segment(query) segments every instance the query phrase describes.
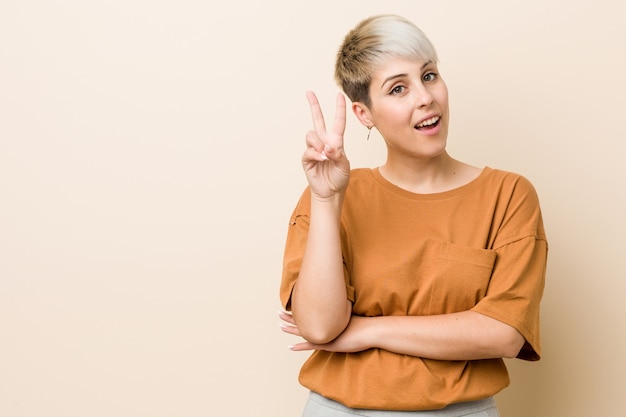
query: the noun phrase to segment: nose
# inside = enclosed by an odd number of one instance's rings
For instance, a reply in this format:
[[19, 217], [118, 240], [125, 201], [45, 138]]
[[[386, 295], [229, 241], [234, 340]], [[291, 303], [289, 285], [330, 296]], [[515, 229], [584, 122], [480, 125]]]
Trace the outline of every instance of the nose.
[[416, 107], [421, 108], [430, 106], [433, 103], [434, 99], [432, 94], [426, 86], [420, 85], [416, 90]]

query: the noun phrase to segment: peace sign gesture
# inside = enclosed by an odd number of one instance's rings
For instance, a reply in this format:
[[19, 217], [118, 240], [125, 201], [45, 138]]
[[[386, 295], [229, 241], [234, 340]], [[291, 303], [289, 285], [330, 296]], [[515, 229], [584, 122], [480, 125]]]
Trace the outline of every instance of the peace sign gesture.
[[344, 97], [341, 93], [337, 94], [335, 119], [332, 128], [327, 132], [322, 111], [316, 96], [312, 91], [307, 91], [306, 95], [309, 103], [313, 122], [314, 130], [307, 132], [306, 141], [307, 148], [302, 157], [302, 164], [313, 196], [319, 198], [326, 199], [344, 191], [348, 184], [350, 172], [350, 165], [343, 148], [343, 139], [346, 123], [346, 103]]

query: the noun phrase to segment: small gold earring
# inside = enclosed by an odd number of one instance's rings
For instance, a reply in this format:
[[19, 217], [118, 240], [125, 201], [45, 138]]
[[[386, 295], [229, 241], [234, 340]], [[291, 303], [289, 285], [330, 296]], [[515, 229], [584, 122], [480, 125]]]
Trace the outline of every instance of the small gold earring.
[[371, 130], [373, 126], [368, 126], [368, 134], [366, 140], [369, 140], [371, 132]]

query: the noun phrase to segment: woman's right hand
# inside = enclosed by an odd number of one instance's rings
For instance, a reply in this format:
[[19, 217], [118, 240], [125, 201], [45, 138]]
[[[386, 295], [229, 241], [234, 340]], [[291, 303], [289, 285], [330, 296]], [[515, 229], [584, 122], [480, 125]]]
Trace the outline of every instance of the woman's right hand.
[[348, 184], [350, 172], [350, 164], [345, 154], [343, 146], [346, 121], [346, 102], [344, 97], [340, 92], [337, 97], [335, 119], [331, 130], [327, 132], [322, 111], [316, 96], [312, 91], [308, 91], [306, 95], [310, 106], [314, 129], [308, 132], [306, 136], [306, 142], [307, 148], [302, 157], [302, 163], [313, 197], [321, 199], [327, 199], [344, 192]]

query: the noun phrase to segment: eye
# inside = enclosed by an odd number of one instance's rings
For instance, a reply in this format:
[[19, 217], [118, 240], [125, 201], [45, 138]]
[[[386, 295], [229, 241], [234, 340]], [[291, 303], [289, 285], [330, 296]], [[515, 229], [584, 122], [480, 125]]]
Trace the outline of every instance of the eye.
[[405, 91], [405, 87], [401, 85], [399, 85], [392, 88], [389, 94], [393, 95], [397, 95], [401, 94]]
[[424, 82], [431, 82], [436, 80], [437, 78], [437, 74], [433, 72], [429, 72], [429, 73], [424, 74], [422, 78]]

